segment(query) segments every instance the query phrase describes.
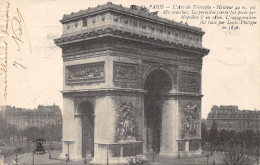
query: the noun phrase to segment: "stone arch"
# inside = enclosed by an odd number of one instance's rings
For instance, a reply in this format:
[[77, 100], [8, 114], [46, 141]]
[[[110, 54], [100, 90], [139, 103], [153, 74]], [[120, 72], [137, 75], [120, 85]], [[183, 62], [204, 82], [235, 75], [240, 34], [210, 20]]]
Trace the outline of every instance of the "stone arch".
[[167, 66], [163, 65], [156, 65], [151, 67], [144, 73], [144, 75], [142, 81], [142, 86], [143, 90], [145, 87], [145, 83], [150, 74], [154, 71], [159, 70], [160, 70], [168, 75], [171, 81], [172, 87], [174, 87], [174, 83], [175, 81], [172, 75]]
[[165, 143], [163, 140], [163, 135], [166, 130], [161, 126], [166, 122], [163, 117], [167, 112], [168, 114], [169, 109], [165, 108], [164, 104], [166, 100], [165, 95], [169, 94], [170, 92], [173, 88], [173, 78], [169, 71], [166, 67], [162, 66], [154, 66], [147, 71], [144, 77], [144, 80], [143, 89], [147, 91], [147, 92], [144, 96], [144, 113], [145, 117], [146, 133], [146, 148], [148, 152], [157, 152], [157, 153], [161, 152], [161, 148], [163, 148], [163, 143]]
[[94, 107], [93, 103], [90, 100], [86, 99], [82, 99], [78, 104], [76, 109], [77, 115], [78, 116], [80, 117], [81, 123], [81, 134], [82, 144], [81, 149], [82, 157], [86, 157], [85, 156], [89, 157], [93, 157], [94, 155], [94, 136], [95, 114]]
[[92, 99], [88, 98], [79, 98], [81, 99], [76, 99], [74, 104], [75, 106], [75, 111], [74, 112], [75, 116], [80, 115], [81, 115], [81, 113], [79, 109], [79, 107], [83, 102], [87, 102], [94, 108], [92, 109], [96, 109], [93, 107], [95, 107], [95, 103]]

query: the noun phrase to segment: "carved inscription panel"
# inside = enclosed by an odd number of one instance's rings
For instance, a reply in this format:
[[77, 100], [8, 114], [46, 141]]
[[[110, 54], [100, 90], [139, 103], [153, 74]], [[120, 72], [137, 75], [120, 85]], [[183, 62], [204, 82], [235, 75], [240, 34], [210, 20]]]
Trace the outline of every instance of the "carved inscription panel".
[[200, 93], [201, 79], [200, 73], [196, 72], [193, 72], [181, 71], [179, 81], [179, 91], [182, 92], [196, 93]]
[[104, 62], [98, 62], [98, 63], [80, 64], [82, 65], [67, 66], [66, 69], [66, 84], [74, 83], [78, 83], [96, 81], [103, 81], [104, 79]]
[[130, 64], [124, 63], [114, 62], [113, 73], [114, 71], [114, 81], [128, 81], [132, 82], [133, 81], [137, 81], [138, 77], [138, 65], [134, 64]]

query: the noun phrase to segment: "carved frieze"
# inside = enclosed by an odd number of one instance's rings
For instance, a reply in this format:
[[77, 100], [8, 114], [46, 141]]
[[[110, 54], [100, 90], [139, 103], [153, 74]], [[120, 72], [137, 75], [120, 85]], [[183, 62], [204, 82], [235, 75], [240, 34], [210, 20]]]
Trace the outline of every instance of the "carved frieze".
[[199, 135], [199, 130], [200, 125], [199, 120], [200, 120], [199, 115], [198, 108], [197, 110], [197, 105], [190, 102], [189, 104], [184, 106], [182, 110], [183, 111], [182, 120], [181, 118], [182, 124], [182, 138], [189, 137], [194, 137], [198, 135]]
[[133, 82], [131, 81], [136, 81], [138, 77], [138, 66], [139, 65], [126, 63], [114, 62], [113, 70], [114, 74], [114, 81], [128, 81]]
[[134, 115], [133, 106], [132, 104], [127, 102], [123, 102], [120, 106], [120, 109], [118, 113], [117, 126], [117, 141], [131, 141], [136, 140], [135, 126], [135, 122]]
[[180, 72], [179, 83], [179, 91], [182, 92], [196, 93], [200, 93], [201, 79], [200, 73], [196, 72], [192, 72], [182, 71]]
[[77, 65], [69, 66], [66, 67], [66, 82], [67, 84], [72, 83], [79, 83], [93, 81], [103, 81], [104, 79], [104, 62], [99, 62], [97, 63], [93, 63]]

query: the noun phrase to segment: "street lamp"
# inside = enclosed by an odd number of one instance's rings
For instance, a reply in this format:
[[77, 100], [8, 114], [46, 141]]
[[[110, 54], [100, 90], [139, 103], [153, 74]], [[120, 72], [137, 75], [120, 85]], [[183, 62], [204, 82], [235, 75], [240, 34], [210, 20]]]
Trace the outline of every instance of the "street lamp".
[[52, 139], [52, 135], [49, 135], [49, 159], [51, 159], [51, 155], [52, 145], [51, 141]]
[[66, 165], [67, 165], [68, 160], [69, 156], [68, 154], [65, 154], [66, 160], [65, 159]]
[[18, 163], [18, 158], [17, 157], [18, 153], [22, 151], [22, 147], [18, 146], [17, 146], [15, 150], [16, 158], [15, 160], [16, 164], [17, 165]]
[[70, 144], [71, 144], [75, 141], [64, 141], [66, 145], [67, 143], [68, 149], [67, 155], [68, 161], [70, 161], [69, 154], [70, 154], [69, 149]]
[[52, 144], [53, 143], [49, 142], [49, 159], [51, 159], [51, 156]]
[[87, 162], [86, 158], [87, 156], [87, 154], [84, 154], [84, 164], [88, 163]]
[[29, 140], [27, 138], [27, 152], [29, 155]]
[[208, 154], [206, 155], [207, 159], [207, 165], [208, 165], [208, 161], [210, 156], [210, 154]]
[[108, 155], [109, 145], [107, 145], [107, 165], [108, 165], [109, 161], [108, 159]]

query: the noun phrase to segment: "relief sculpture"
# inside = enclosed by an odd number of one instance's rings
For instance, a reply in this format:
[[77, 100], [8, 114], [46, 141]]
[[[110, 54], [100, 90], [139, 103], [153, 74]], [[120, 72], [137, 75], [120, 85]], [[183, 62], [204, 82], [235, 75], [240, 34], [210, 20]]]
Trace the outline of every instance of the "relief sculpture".
[[104, 77], [104, 67], [103, 63], [99, 63], [95, 64], [91, 63], [93, 64], [87, 64], [75, 66], [71, 66], [67, 67], [66, 72], [67, 70], [67, 83], [74, 82], [79, 82], [99, 79], [103, 79]]
[[120, 107], [120, 110], [118, 114], [117, 129], [117, 140], [120, 141], [131, 141], [136, 140], [135, 137], [135, 129], [134, 114], [133, 107], [131, 103], [122, 103]]
[[181, 134], [185, 137], [186, 136], [194, 136], [198, 134], [199, 121], [198, 120], [198, 112], [196, 104], [189, 103], [189, 104], [184, 107], [183, 111], [184, 115], [182, 119], [182, 129], [183, 133]]
[[135, 80], [136, 78], [137, 67], [133, 65], [123, 64], [115, 63], [114, 66], [114, 79], [117, 80]]

